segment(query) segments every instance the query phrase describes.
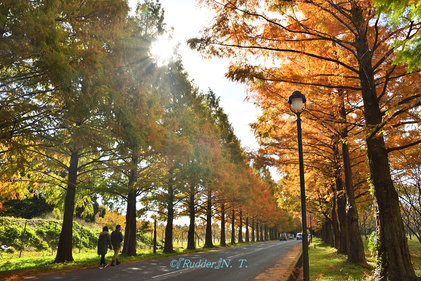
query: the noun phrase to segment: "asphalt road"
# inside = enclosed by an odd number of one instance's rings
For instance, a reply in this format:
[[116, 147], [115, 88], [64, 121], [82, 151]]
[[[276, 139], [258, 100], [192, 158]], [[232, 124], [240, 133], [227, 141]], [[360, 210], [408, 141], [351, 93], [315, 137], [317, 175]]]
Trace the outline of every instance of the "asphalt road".
[[175, 256], [138, 262], [123, 263], [117, 266], [112, 267], [108, 267], [102, 270], [97, 267], [71, 271], [67, 272], [58, 272], [30, 277], [31, 280], [122, 280], [151, 280], [155, 281], [166, 280], [176, 281], [201, 280], [233, 281], [238, 280], [252, 280], [260, 273], [274, 266], [276, 262], [284, 257], [286, 258], [286, 253], [294, 246], [301, 243], [301, 241], [293, 240], [286, 241], [278, 241], [256, 244], [221, 250], [214, 250], [206, 252]]

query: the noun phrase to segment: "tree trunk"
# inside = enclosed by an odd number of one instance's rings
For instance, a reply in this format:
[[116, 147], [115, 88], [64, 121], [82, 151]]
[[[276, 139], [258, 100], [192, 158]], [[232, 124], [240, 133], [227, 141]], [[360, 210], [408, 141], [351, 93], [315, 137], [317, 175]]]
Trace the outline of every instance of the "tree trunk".
[[136, 172], [138, 161], [138, 156], [132, 156], [132, 163], [135, 167], [130, 172], [128, 182], [127, 212], [126, 213], [126, 224], [124, 236], [122, 254], [129, 256], [135, 256], [136, 254], [137, 243], [136, 240], [136, 199], [137, 195], [136, 192], [135, 183], [137, 179], [136, 176]]
[[212, 238], [212, 193], [210, 189], [208, 190], [207, 201], [207, 223], [206, 228], [205, 243], [204, 247], [207, 248], [211, 248], [213, 247]]
[[334, 247], [337, 249], [339, 249], [340, 243], [339, 225], [337, 217], [337, 200], [336, 185], [335, 188], [332, 188], [334, 193], [334, 196], [332, 200], [332, 223], [334, 239]]
[[246, 238], [245, 238], [247, 243], [250, 242], [249, 237], [249, 219], [247, 215], [246, 220]]
[[264, 228], [265, 232], [265, 241], [268, 241], [269, 240], [268, 233], [268, 227], [266, 224]]
[[252, 240], [250, 241], [255, 242], [255, 229], [254, 216], [252, 219], [252, 225], [251, 223], [252, 229], [251, 233], [252, 239]]
[[[348, 238], [348, 228], [346, 212], [346, 204], [347, 200], [344, 188], [341, 172], [339, 156], [339, 149], [338, 144], [339, 140], [337, 136], [334, 141], [333, 154], [335, 160], [334, 165], [334, 175], [336, 188], [337, 202], [337, 218], [332, 217], [332, 225], [334, 233], [334, 245], [337, 245], [338, 253], [348, 255], [348, 247], [349, 243]], [[338, 237], [335, 236], [335, 223], [334, 219], [336, 219], [339, 223], [339, 228]]]
[[375, 274], [377, 279], [386, 280], [415, 280], [416, 277], [411, 260], [407, 240], [401, 215], [398, 196], [393, 184], [391, 176], [387, 150], [386, 149], [383, 135], [380, 131], [376, 135], [370, 136], [370, 131], [382, 123], [382, 113], [379, 105], [374, 78], [374, 72], [372, 66], [372, 50], [369, 49], [368, 38], [364, 36], [366, 25], [363, 14], [362, 9], [358, 6], [354, 4], [351, 8], [352, 19], [359, 28], [358, 33], [362, 36], [356, 36], [354, 43], [357, 50], [357, 56], [359, 64], [359, 79], [361, 83], [361, 90], [364, 106], [364, 113], [367, 135], [366, 139], [371, 179], [371, 183], [374, 187], [375, 202], [377, 205], [377, 223], [379, 235], [378, 260], [377, 267]]
[[349, 240], [348, 226], [346, 212], [346, 205], [347, 199], [343, 189], [343, 182], [342, 178], [338, 177], [336, 181], [337, 190], [341, 190], [338, 193], [338, 207], [337, 209], [339, 225], [339, 244], [338, 253], [343, 254], [348, 254], [349, 252], [349, 243], [348, 238]]
[[55, 260], [55, 263], [62, 263], [74, 260], [72, 256], [72, 240], [73, 218], [74, 209], [75, 203], [75, 199], [77, 179], [78, 165], [79, 155], [77, 150], [71, 152], [71, 156], [70, 160], [67, 189], [65, 201], [65, 207], [62, 226], [62, 230], [60, 234], [57, 252]]
[[[325, 243], [329, 245], [333, 245], [333, 238], [332, 227], [332, 223], [330, 219], [325, 217], [326, 219], [322, 227], [322, 239], [324, 242]], [[303, 238], [304, 240], [304, 237]]]
[[174, 192], [173, 187], [171, 183], [169, 183], [168, 190], [168, 198], [167, 205], [168, 215], [167, 222], [165, 230], [165, 236], [164, 253], [172, 253], [174, 252], [173, 247], [173, 230], [174, 210]]
[[[358, 213], [357, 206], [355, 201], [354, 190], [352, 179], [352, 174], [351, 163], [349, 153], [349, 147], [347, 143], [348, 133], [347, 128], [344, 128], [341, 133], [342, 139], [342, 150], [344, 166], [345, 176], [345, 184], [348, 202], [347, 209], [347, 224], [348, 229], [347, 233], [348, 241], [348, 261], [355, 264], [366, 264], [364, 248], [358, 223]], [[341, 113], [342, 117], [346, 120], [346, 113], [343, 99], [341, 109]]]
[[[124, 240], [122, 252], [123, 255], [132, 256], [136, 256], [136, 249], [137, 245], [136, 240], [136, 190], [130, 190], [128, 194], [127, 206], [126, 221], [126, 225], [124, 235]], [[129, 185], [132, 185], [129, 179]]]
[[260, 241], [264, 241], [263, 232], [263, 226], [261, 221], [260, 223]]
[[327, 224], [323, 223], [321, 229], [320, 233], [321, 231], [320, 237], [325, 244], [327, 239], [326, 236], [326, 225]]
[[222, 203], [221, 206], [221, 232], [220, 236], [221, 242], [220, 240], [220, 245], [225, 247], [226, 245], [225, 228], [225, 203]]
[[231, 230], [232, 231], [231, 234], [231, 244], [234, 245], [235, 243], [235, 210], [233, 207], [232, 211], [232, 215]]
[[256, 241], [259, 242], [260, 241], [259, 230], [259, 224], [260, 223], [256, 222]]
[[242, 226], [243, 228], [242, 221], [242, 210], [240, 207], [239, 218], [239, 234], [238, 241], [239, 243], [243, 243], [244, 242], [243, 239]]
[[189, 215], [190, 221], [188, 235], [188, 240], [187, 249], [190, 250], [194, 250], [196, 249], [195, 240], [195, 204], [194, 195], [195, 189], [193, 184], [192, 184], [190, 189], [189, 200]]
[[156, 253], [157, 243], [157, 221], [155, 216], [154, 220], [154, 224], [153, 237], [153, 253]]

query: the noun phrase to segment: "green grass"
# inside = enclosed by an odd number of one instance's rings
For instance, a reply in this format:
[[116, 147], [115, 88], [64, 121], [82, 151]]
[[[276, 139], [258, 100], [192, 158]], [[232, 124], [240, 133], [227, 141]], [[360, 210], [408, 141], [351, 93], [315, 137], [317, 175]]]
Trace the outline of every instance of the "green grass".
[[375, 264], [368, 251], [366, 251], [366, 257], [369, 266], [356, 265], [346, 262], [346, 255], [337, 254], [337, 250], [329, 245], [324, 244], [321, 239], [315, 238], [309, 248], [309, 270], [310, 280], [366, 280], [366, 277], [370, 275]]
[[[51, 251], [35, 252], [24, 252], [20, 259], [18, 253], [12, 254], [2, 253], [0, 264], [0, 280], [7, 278], [11, 280], [19, 278], [20, 279], [25, 276], [48, 272], [77, 269], [88, 267], [98, 266], [100, 259], [95, 250], [89, 250], [83, 251], [79, 254], [79, 250], [75, 249], [73, 252], [74, 261], [65, 263], [54, 263], [55, 255], [57, 253], [52, 254]], [[119, 255], [119, 260], [122, 262], [131, 262], [157, 258], [182, 254], [197, 252], [235, 247], [258, 243], [270, 242], [272, 241], [266, 241], [262, 242], [240, 243], [233, 245], [227, 244], [226, 248], [218, 245], [211, 249], [205, 248], [198, 248], [192, 251], [181, 248], [181, 245], [175, 244], [174, 247], [176, 252], [171, 254], [165, 254], [159, 249], [155, 254], [149, 249], [144, 249], [137, 252], [136, 256], [127, 256]], [[112, 251], [108, 251], [105, 261], [110, 263], [113, 255]], [[187, 246], [185, 242], [183, 246]], [[176, 247], [180, 245], [180, 249]]]
[[[329, 245], [324, 244], [321, 239], [315, 238], [309, 248], [309, 270], [310, 280], [333, 280], [337, 281], [346, 280], [370, 280], [370, 276], [371, 276], [375, 267], [375, 263], [367, 246], [368, 242], [363, 237], [363, 241], [365, 250], [366, 258], [368, 265], [355, 265], [346, 261], [347, 256], [339, 254], [337, 254], [337, 250]], [[408, 243], [415, 272], [417, 276], [421, 276], [421, 243], [416, 239], [408, 239]]]
[[417, 276], [421, 276], [421, 243], [413, 236], [410, 240], [408, 236], [408, 245], [410, 250], [411, 258], [415, 272]]

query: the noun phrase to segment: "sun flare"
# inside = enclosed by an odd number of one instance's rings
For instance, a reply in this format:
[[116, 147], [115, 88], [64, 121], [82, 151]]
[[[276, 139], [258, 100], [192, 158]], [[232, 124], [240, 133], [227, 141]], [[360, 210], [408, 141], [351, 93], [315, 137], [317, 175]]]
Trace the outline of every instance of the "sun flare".
[[174, 51], [174, 46], [173, 41], [169, 39], [164, 37], [162, 37], [154, 43], [151, 48], [151, 52], [153, 57], [156, 59], [157, 63], [161, 65], [166, 63], [170, 60], [173, 55]]

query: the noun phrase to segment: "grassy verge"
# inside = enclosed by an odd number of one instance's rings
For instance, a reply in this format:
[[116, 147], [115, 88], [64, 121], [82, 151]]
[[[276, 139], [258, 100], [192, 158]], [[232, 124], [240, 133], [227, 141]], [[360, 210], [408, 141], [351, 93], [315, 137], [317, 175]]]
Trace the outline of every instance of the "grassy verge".
[[416, 275], [420, 277], [421, 275], [421, 243], [413, 236], [411, 240], [408, 236], [408, 245], [410, 250], [411, 258]]
[[[44, 253], [34, 252], [32, 257], [27, 254], [21, 258], [9, 258], [3, 254], [0, 263], [0, 280], [4, 279], [9, 280], [21, 279], [23, 276], [34, 275], [42, 273], [58, 271], [71, 270], [97, 266], [99, 265], [99, 257], [96, 253], [96, 249], [82, 253], [73, 253], [74, 261], [65, 263], [54, 263], [55, 255]], [[139, 251], [136, 256], [119, 256], [119, 260], [123, 262], [131, 262], [157, 258], [197, 252], [202, 252], [212, 250], [230, 248], [259, 243], [269, 242], [271, 241], [266, 241], [262, 242], [240, 243], [233, 245], [228, 245], [225, 247], [216, 246], [213, 248], [198, 248], [192, 251], [181, 248], [175, 248], [176, 253], [168, 254], [164, 254], [160, 249], [155, 254], [150, 250], [146, 249]], [[106, 256], [106, 262], [111, 262], [113, 253], [109, 250]]]
[[[338, 254], [335, 248], [331, 247], [323, 243], [321, 239], [315, 238], [309, 248], [309, 270], [310, 280], [333, 280], [337, 281], [348, 280], [368, 280], [372, 274], [375, 267], [375, 262], [367, 247], [367, 242], [363, 237], [364, 246], [368, 265], [356, 265], [346, 262], [347, 256]], [[421, 276], [421, 243], [415, 239], [409, 239], [408, 241], [413, 265], [417, 276]]]
[[310, 270], [309, 274], [311, 280], [366, 280], [366, 278], [370, 276], [375, 264], [368, 251], [366, 251], [366, 255], [368, 266], [364, 265], [356, 265], [346, 262], [346, 255], [336, 254], [337, 250], [329, 245], [324, 244], [321, 239], [315, 238], [311, 244], [309, 250], [309, 266]]

